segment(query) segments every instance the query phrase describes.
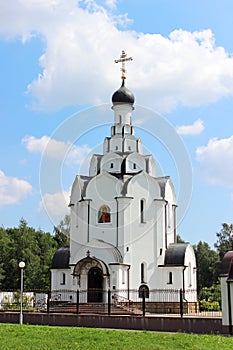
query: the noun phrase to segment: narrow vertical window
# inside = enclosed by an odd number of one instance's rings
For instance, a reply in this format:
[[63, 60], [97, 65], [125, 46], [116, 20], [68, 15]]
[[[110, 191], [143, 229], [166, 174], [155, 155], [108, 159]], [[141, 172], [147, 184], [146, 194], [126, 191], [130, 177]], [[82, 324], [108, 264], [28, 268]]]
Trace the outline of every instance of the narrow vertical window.
[[141, 283], [144, 283], [144, 263], [141, 263]]
[[110, 168], [112, 169], [114, 165], [113, 163], [110, 163]]
[[65, 285], [66, 283], [66, 275], [63, 271], [60, 276], [60, 283], [61, 285]]
[[144, 262], [142, 263], [141, 264], [141, 283], [146, 283], [146, 278], [147, 280], [146, 273], [146, 263]]
[[133, 169], [136, 169], [136, 163], [133, 163]]
[[126, 271], [122, 270], [122, 284], [125, 284], [125, 272]]
[[169, 272], [168, 279], [168, 284], [172, 284], [173, 282], [173, 277], [172, 272]]
[[141, 200], [140, 201], [140, 221], [141, 223], [145, 223], [145, 200], [143, 199]]

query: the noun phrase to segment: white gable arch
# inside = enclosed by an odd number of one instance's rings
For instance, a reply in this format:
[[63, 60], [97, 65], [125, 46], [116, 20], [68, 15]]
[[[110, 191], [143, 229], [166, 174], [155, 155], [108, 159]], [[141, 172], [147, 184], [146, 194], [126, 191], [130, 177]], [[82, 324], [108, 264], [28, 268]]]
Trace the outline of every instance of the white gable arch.
[[123, 159], [121, 156], [113, 152], [111, 152], [106, 154], [102, 157], [100, 169], [102, 171], [106, 171], [112, 173], [110, 172], [117, 173], [121, 173], [121, 166]]
[[80, 176], [76, 176], [75, 180], [74, 181], [72, 186], [70, 200], [70, 204], [73, 205], [77, 203], [81, 198], [81, 194], [84, 186], [84, 182], [82, 180]]
[[126, 169], [126, 173], [137, 173], [140, 171], [145, 170], [145, 160], [143, 156], [138, 153], [135, 152], [130, 154], [126, 157], [126, 165], [125, 163]]
[[134, 196], [134, 198], [136, 193], [139, 198], [143, 198], [147, 199], [149, 197], [152, 199], [156, 199], [161, 198], [160, 193], [160, 187], [158, 183], [155, 178], [152, 177], [144, 171], [143, 171], [130, 178], [132, 179], [128, 182], [127, 189], [127, 194], [130, 196]]
[[112, 201], [115, 197], [120, 195], [122, 188], [122, 183], [118, 179], [107, 172], [103, 171], [102, 173], [92, 179], [88, 184], [86, 190], [86, 196], [87, 198], [91, 198], [93, 201], [98, 200], [100, 205], [103, 203], [107, 202]]

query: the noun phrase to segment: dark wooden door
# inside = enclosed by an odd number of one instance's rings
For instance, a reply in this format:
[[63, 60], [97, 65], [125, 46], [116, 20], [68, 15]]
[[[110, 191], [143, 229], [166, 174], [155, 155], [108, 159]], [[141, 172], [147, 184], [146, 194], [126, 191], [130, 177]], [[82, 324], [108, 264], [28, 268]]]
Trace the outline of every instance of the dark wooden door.
[[100, 268], [96, 267], [94, 267], [90, 269], [88, 273], [88, 302], [102, 302], [103, 300], [103, 274]]

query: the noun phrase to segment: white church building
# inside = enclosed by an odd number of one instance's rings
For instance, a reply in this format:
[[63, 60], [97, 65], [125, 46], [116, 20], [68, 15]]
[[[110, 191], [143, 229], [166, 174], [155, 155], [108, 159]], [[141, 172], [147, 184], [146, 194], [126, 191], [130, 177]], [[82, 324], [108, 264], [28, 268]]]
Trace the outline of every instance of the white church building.
[[[176, 230], [176, 213], [177, 207], [175, 189], [169, 176], [157, 177], [155, 160], [151, 154], [144, 154], [141, 140], [135, 135], [133, 123], [134, 105], [135, 100], [133, 94], [125, 85], [125, 70], [124, 63], [129, 59], [123, 51], [119, 61], [122, 62], [122, 83], [120, 87], [112, 96], [113, 124], [110, 131], [110, 136], [105, 137], [103, 144], [103, 154], [94, 154], [91, 159], [89, 167], [89, 176], [77, 175], [73, 183], [69, 204], [71, 212], [70, 248], [60, 248], [54, 255], [51, 268], [51, 292], [67, 290], [76, 291], [86, 291], [85, 302], [106, 302], [103, 291], [110, 290], [118, 295], [123, 295], [134, 300], [133, 290], [137, 290], [141, 284], [147, 285], [150, 291], [157, 289], [162, 290], [183, 290], [186, 303], [193, 303], [197, 301], [196, 293], [188, 293], [196, 290], [196, 261], [193, 247], [188, 243], [177, 243]], [[157, 297], [156, 302], [164, 302]]]

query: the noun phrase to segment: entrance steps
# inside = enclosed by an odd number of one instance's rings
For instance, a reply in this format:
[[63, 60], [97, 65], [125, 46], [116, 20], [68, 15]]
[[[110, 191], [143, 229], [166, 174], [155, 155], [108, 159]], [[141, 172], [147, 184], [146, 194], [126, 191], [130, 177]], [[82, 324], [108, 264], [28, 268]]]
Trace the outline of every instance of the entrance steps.
[[[106, 303], [92, 302], [88, 303], [81, 303], [79, 304], [78, 313], [83, 315], [87, 314], [92, 315], [98, 314], [107, 315], [108, 313], [108, 304]], [[118, 303], [120, 304], [111, 304], [110, 313], [112, 315], [140, 315], [142, 311], [135, 307], [130, 306], [130, 308], [123, 303], [122, 304]], [[72, 303], [64, 303], [60, 302], [58, 303], [51, 303], [49, 309], [50, 312], [67, 313], [73, 313], [73, 314], [77, 313], [77, 305]]]
[[[108, 314], [108, 305], [107, 303], [95, 302], [91, 302], [87, 303], [80, 303], [78, 313], [81, 314]], [[72, 303], [56, 303], [58, 304], [52, 303], [54, 304], [50, 305], [49, 311], [51, 312], [60, 313], [60, 312], [65, 313], [77, 313], [77, 305]], [[112, 315], [130, 315], [141, 314], [141, 311], [135, 308], [128, 308], [124, 305], [119, 304], [117, 305], [111, 304], [110, 313]]]
[[[108, 304], [106, 303], [81, 303], [83, 304], [79, 304], [79, 314], [108, 314]], [[131, 315], [135, 313], [134, 312], [125, 310], [125, 308], [120, 308], [122, 307], [111, 304], [110, 314], [119, 314], [123, 315], [127, 314]]]

